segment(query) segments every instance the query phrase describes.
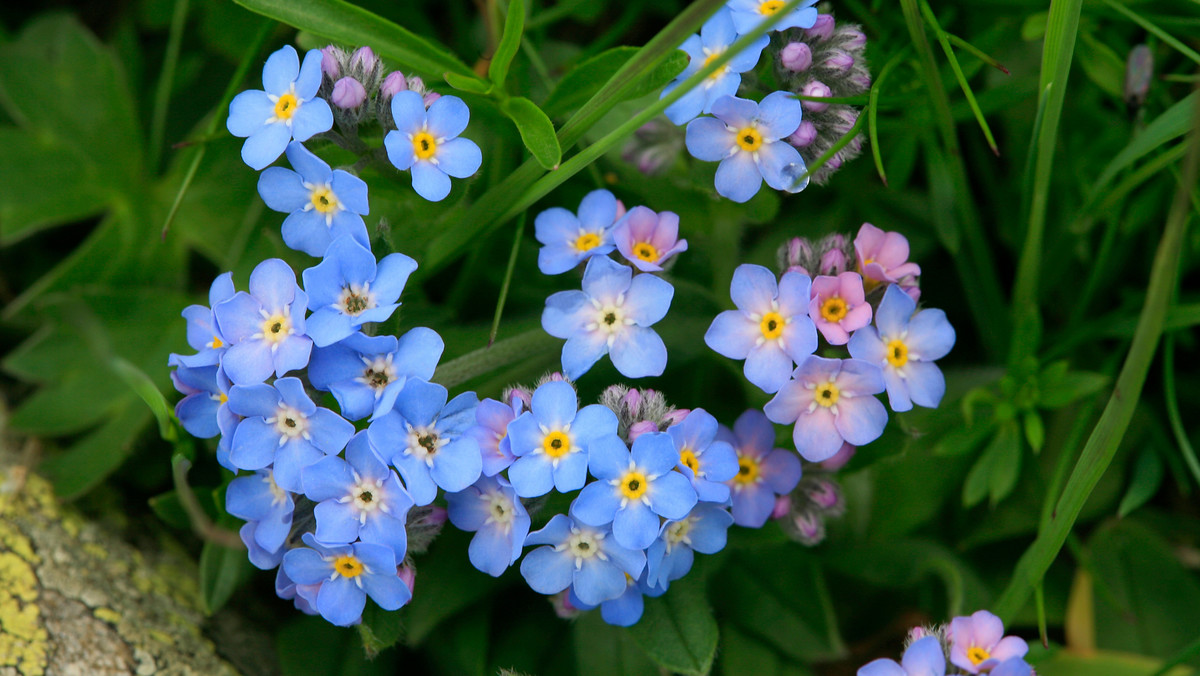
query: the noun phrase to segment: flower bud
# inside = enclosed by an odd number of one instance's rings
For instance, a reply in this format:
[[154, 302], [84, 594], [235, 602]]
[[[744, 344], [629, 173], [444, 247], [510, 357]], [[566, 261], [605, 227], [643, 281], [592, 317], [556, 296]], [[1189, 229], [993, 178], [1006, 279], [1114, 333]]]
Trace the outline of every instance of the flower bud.
[[637, 416], [640, 410], [642, 398], [642, 393], [636, 389], [630, 389], [622, 398], [621, 402], [625, 409], [632, 415]]
[[[816, 98], [827, 98], [832, 96], [832, 90], [826, 85], [819, 81], [811, 81], [805, 85], [800, 93], [804, 96]], [[829, 104], [821, 102], [811, 101], [806, 100], [801, 102], [804, 108], [813, 112], [821, 112], [827, 109]]]
[[840, 489], [837, 484], [826, 479], [815, 479], [808, 487], [806, 491], [808, 497], [813, 503], [826, 512], [839, 512], [842, 505], [842, 497]]
[[344, 51], [333, 45], [329, 45], [321, 49], [322, 57], [321, 65], [323, 74], [328, 77], [331, 81], [337, 81], [341, 76], [341, 64], [345, 57]]
[[814, 513], [804, 512], [794, 516], [792, 521], [797, 539], [803, 544], [811, 546], [817, 544], [823, 540], [825, 536], [825, 526], [824, 521], [819, 515]]
[[836, 471], [846, 465], [854, 456], [856, 452], [856, 447], [848, 443], [843, 443], [842, 447], [831, 457], [824, 461], [818, 464], [821, 469], [831, 472]]
[[792, 42], [785, 46], [780, 53], [780, 62], [784, 68], [796, 72], [802, 72], [807, 70], [812, 64], [812, 53], [810, 48], [807, 44], [800, 42]]
[[663, 416], [662, 421], [662, 425], [669, 427], [681, 423], [691, 411], [691, 409], [672, 409]]
[[643, 434], [658, 432], [658, 426], [654, 421], [644, 420], [635, 423], [629, 427], [628, 440], [631, 443]]
[[870, 89], [871, 85], [871, 79], [869, 74], [864, 73], [853, 75], [846, 80], [852, 88], [853, 87], [855, 91], [864, 92]]
[[426, 93], [423, 97], [423, 102], [425, 107], [427, 108], [431, 105], [443, 95], [436, 92], [431, 92]]
[[1127, 57], [1124, 87], [1125, 100], [1130, 109], [1139, 107], [1145, 102], [1154, 74], [1154, 64], [1153, 53], [1145, 44], [1139, 44], [1132, 49]]
[[350, 77], [343, 77], [335, 82], [330, 99], [334, 106], [345, 109], [353, 109], [362, 105], [367, 97], [366, 88], [357, 80]]
[[519, 403], [522, 412], [531, 408], [532, 392], [528, 389], [523, 387], [515, 386], [505, 391], [502, 396], [504, 401], [516, 409]]
[[373, 51], [369, 46], [362, 46], [355, 50], [351, 56], [350, 61], [350, 68], [360, 73], [371, 73], [379, 64], [379, 60]]
[[414, 591], [416, 571], [414, 566], [409, 565], [403, 565], [398, 567], [397, 574], [409, 590], [410, 594]]
[[557, 616], [562, 619], [571, 619], [580, 615], [584, 611], [574, 606], [569, 599], [569, 589], [548, 597]]
[[408, 84], [402, 72], [398, 71], [393, 71], [386, 76], [381, 86], [380, 92], [380, 96], [387, 99], [394, 97], [399, 92], [408, 90]]
[[828, 40], [833, 34], [835, 25], [835, 21], [833, 15], [824, 14], [820, 14], [812, 27], [805, 30], [806, 35], [817, 40]]
[[784, 494], [776, 497], [775, 505], [770, 516], [771, 519], [776, 520], [785, 517], [791, 511], [792, 502], [790, 494]]
[[443, 507], [435, 505], [430, 508], [429, 514], [426, 518], [428, 523], [432, 525], [441, 526], [446, 522], [448, 515], [447, 510]]
[[618, 199], [617, 202], [616, 219], [618, 220], [622, 218], [625, 214], [627, 210], [626, 207], [622, 201]]
[[852, 55], [840, 50], [832, 50], [825, 59], [823, 63], [823, 67], [842, 73], [848, 72], [853, 66], [855, 61]]
[[419, 76], [410, 76], [407, 81], [409, 89], [423, 96], [428, 92], [423, 81]]
[[926, 628], [921, 626], [911, 627], [908, 633], [907, 642], [911, 643], [930, 635]]
[[796, 237], [789, 240], [786, 244], [786, 262], [788, 267], [801, 266], [804, 262], [812, 257], [813, 253], [812, 245], [807, 239]]
[[787, 138], [788, 143], [798, 148], [803, 148], [813, 143], [817, 138], [818, 132], [814, 124], [810, 121], [804, 119], [799, 126], [796, 131]]
[[840, 249], [835, 248], [825, 252], [821, 257], [820, 266], [820, 275], [835, 276], [847, 270], [846, 259], [844, 252]]

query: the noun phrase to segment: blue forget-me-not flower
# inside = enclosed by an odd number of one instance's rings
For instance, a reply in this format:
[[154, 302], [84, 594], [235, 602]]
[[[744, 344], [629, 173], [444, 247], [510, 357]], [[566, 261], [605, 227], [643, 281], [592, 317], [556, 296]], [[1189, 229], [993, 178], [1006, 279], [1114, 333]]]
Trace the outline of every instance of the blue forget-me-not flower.
[[530, 517], [510, 483], [502, 477], [483, 476], [473, 485], [460, 492], [446, 494], [448, 517], [453, 525], [462, 530], [475, 533], [468, 548], [468, 558], [475, 568], [497, 578], [520, 557], [531, 523]]
[[241, 153], [243, 160], [253, 169], [260, 170], [272, 163], [283, 153], [292, 139], [303, 142], [314, 135], [331, 129], [333, 122], [332, 111], [327, 102], [316, 97], [322, 79], [320, 50], [309, 50], [301, 64], [296, 50], [288, 44], [268, 57], [263, 70], [263, 90], [243, 91], [231, 100], [227, 128], [234, 136], [246, 138]]
[[282, 226], [282, 235], [286, 246], [320, 258], [332, 242], [342, 236], [351, 236], [363, 246], [369, 248], [369, 237], [362, 216], [369, 213], [366, 182], [344, 170], [332, 170], [330, 166], [296, 141], [287, 147], [287, 157], [295, 171], [280, 167], [268, 167], [259, 177], [258, 191], [267, 206], [276, 211], [288, 214]]
[[731, 13], [733, 23], [738, 33], [743, 34], [749, 33], [768, 17], [777, 16], [768, 31], [780, 31], [790, 28], [811, 28], [816, 22], [819, 12], [812, 6], [817, 4], [817, 0], [806, 0], [786, 15], [778, 15], [779, 11], [787, 4], [785, 0], [731, 0], [726, 4]]
[[581, 202], [576, 215], [561, 207], [553, 207], [539, 213], [535, 220], [535, 236], [542, 245], [538, 257], [538, 265], [541, 272], [552, 275], [569, 271], [588, 258], [609, 253], [616, 247], [610, 233], [623, 209], [613, 194], [606, 190], [596, 190], [587, 194]]
[[390, 254], [377, 263], [371, 251], [350, 237], [342, 236], [329, 246], [321, 263], [304, 271], [302, 276], [308, 295], [308, 306], [312, 313], [307, 319], [306, 331], [317, 347], [325, 347], [349, 336], [365, 323], [385, 321], [399, 305], [398, 299], [409, 277], [418, 265], [413, 259], [401, 253]]
[[432, 329], [416, 326], [398, 339], [390, 335], [370, 336], [357, 332], [339, 342], [327, 347], [314, 349], [307, 373], [314, 388], [332, 392], [340, 406], [342, 415], [350, 420], [382, 416], [392, 409], [395, 400], [409, 378], [428, 380], [432, 378], [444, 348], [442, 338]]
[[618, 597], [627, 590], [627, 575], [635, 580], [641, 576], [646, 562], [644, 552], [623, 547], [617, 543], [607, 527], [597, 528], [587, 526], [567, 515], [555, 514], [544, 528], [528, 535], [525, 545], [547, 545], [529, 552], [522, 562], [520, 569], [523, 576], [534, 591], [544, 594], [555, 594], [570, 588], [583, 604], [593, 606]]
[[231, 345], [220, 360], [225, 373], [236, 386], [262, 382], [273, 373], [278, 376], [307, 366], [313, 342], [305, 333], [305, 311], [309, 297], [298, 287], [293, 270], [281, 259], [267, 259], [255, 267], [249, 279], [249, 293], [239, 292], [213, 309], [221, 332]]
[[716, 418], [703, 409], [697, 408], [690, 411], [680, 423], [670, 427], [667, 431], [673, 442], [678, 455], [677, 469], [690, 480], [701, 501], [724, 503], [730, 498], [730, 488], [724, 483], [737, 475], [739, 467], [736, 453], [728, 442], [716, 439], [719, 425]]
[[381, 545], [361, 542], [350, 545], [327, 546], [318, 542], [311, 533], [305, 533], [302, 539], [307, 546], [289, 550], [282, 559], [285, 574], [298, 585], [320, 584], [315, 605], [321, 616], [336, 626], [348, 626], [360, 620], [368, 594], [383, 610], [397, 610], [411, 600], [411, 591], [398, 574], [396, 558], [391, 548]]
[[[733, 57], [704, 81], [666, 108], [664, 113], [675, 125], [683, 125], [702, 113], [711, 112], [713, 103], [722, 96], [735, 95], [741, 82], [741, 73], [752, 70], [758, 62], [762, 51], [769, 42], [769, 37], [764, 34]], [[690, 58], [688, 65], [675, 79], [664, 88], [660, 98], [665, 97], [680, 84], [724, 53], [739, 38], [739, 31], [735, 28], [732, 13], [726, 6], [716, 12], [701, 28], [700, 34], [689, 37], [680, 47]]]
[[448, 195], [451, 186], [450, 177], [466, 178], [474, 174], [481, 166], [482, 156], [479, 147], [471, 140], [457, 137], [466, 129], [469, 119], [469, 110], [464, 102], [456, 96], [442, 96], [432, 103], [427, 110], [421, 96], [412, 90], [398, 92], [392, 99], [391, 107], [396, 129], [386, 135], [384, 143], [389, 160], [400, 170], [411, 170], [413, 188], [422, 197], [430, 201], [440, 201]]

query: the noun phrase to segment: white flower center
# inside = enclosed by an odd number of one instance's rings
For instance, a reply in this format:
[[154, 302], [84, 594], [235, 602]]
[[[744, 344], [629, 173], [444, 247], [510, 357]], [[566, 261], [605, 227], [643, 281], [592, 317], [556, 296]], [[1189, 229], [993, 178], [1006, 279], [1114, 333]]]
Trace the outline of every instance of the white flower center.
[[351, 284], [343, 288], [338, 300], [333, 306], [337, 310], [343, 314], [354, 317], [359, 315], [365, 311], [376, 307], [377, 302], [374, 294], [370, 292], [369, 283], [361, 284]]
[[281, 403], [278, 407], [275, 416], [266, 419], [267, 423], [274, 424], [276, 431], [281, 435], [280, 445], [299, 438], [309, 439], [309, 421], [306, 415], [286, 404]]

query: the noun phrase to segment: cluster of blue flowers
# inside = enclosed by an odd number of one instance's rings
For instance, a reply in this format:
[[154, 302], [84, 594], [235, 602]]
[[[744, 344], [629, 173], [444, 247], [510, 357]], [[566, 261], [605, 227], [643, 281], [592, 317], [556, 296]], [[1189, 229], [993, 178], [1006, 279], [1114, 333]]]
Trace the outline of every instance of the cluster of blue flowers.
[[[736, 41], [765, 21], [770, 21], [768, 32], [779, 32], [787, 42], [786, 47], [772, 49], [777, 79], [788, 87], [768, 94], [759, 102], [738, 96], [743, 73], [754, 70], [771, 41], [767, 34], [757, 38], [706, 79], [667, 107], [664, 114], [676, 125], [686, 125], [685, 147], [692, 156], [706, 162], [719, 162], [714, 184], [719, 194], [736, 202], [746, 202], [756, 194], [764, 181], [773, 189], [796, 193], [806, 188], [810, 179], [805, 156], [811, 163], [852, 127], [858, 114], [846, 105], [830, 110], [829, 103], [798, 100], [797, 95], [820, 98], [858, 94], [869, 87], [869, 76], [861, 53], [866, 40], [856, 27], [843, 27], [833, 40], [833, 16], [817, 14], [816, 0], [807, 0], [789, 13], [779, 14], [785, 3], [777, 0], [731, 0], [702, 26], [700, 34], [691, 37], [680, 47], [691, 58], [685, 70], [662, 90], [663, 97], [731, 48]], [[823, 165], [814, 178], [820, 182], [861, 150], [861, 142], [856, 142]], [[656, 169], [664, 165], [661, 149], [637, 153], [639, 166]], [[834, 83], [836, 90], [808, 76], [816, 74]], [[803, 119], [805, 110], [818, 115], [817, 124]]]
[[907, 648], [900, 662], [884, 658], [869, 663], [858, 670], [858, 676], [959, 676], [985, 674], [992, 676], [1032, 676], [1034, 672], [1024, 658], [1028, 651], [1028, 644], [1017, 636], [1004, 636], [1004, 628], [1001, 619], [984, 609], [969, 616], [954, 617], [949, 624], [939, 627], [915, 627], [909, 632]]

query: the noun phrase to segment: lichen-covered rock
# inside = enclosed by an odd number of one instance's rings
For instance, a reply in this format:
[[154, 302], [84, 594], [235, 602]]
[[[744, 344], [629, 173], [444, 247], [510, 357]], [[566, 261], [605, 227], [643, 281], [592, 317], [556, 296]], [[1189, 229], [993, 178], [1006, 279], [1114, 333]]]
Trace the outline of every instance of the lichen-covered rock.
[[[85, 521], [70, 508], [59, 506], [48, 483], [12, 462], [12, 457], [0, 451], [0, 676], [103, 676], [120, 674], [217, 675], [238, 673], [201, 631], [207, 619], [198, 608], [195, 566], [187, 557], [164, 551], [145, 555], [99, 526]], [[273, 665], [246, 667], [256, 673], [272, 673]], [[267, 662], [274, 660], [268, 643], [261, 654]]]

